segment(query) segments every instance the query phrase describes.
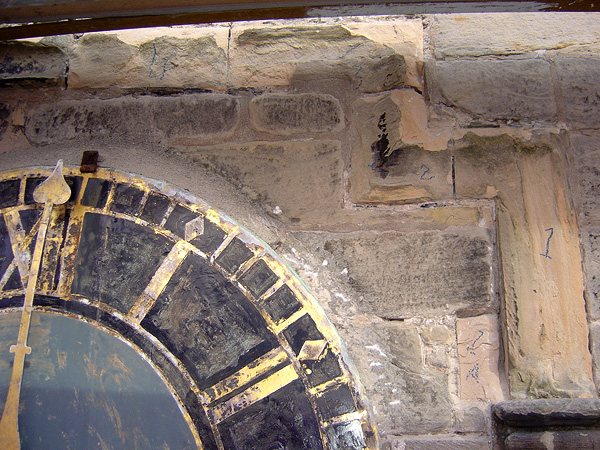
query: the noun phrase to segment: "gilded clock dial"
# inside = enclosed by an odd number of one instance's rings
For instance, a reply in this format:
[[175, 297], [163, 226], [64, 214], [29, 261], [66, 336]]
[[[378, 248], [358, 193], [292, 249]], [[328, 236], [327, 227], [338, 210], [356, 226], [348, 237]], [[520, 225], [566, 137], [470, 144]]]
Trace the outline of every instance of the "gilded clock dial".
[[[195, 449], [304, 449], [325, 450], [377, 448], [377, 440], [360, 385], [346, 363], [339, 338], [314, 299], [297, 278], [263, 243], [201, 200], [167, 185], [138, 177], [110, 171], [82, 175], [75, 169], [64, 169], [72, 194], [66, 204], [53, 209], [34, 301], [35, 315], [44, 322], [71, 321], [72, 340], [91, 334], [109, 337], [122, 344], [148, 366], [162, 383], [186, 428]], [[0, 180], [0, 309], [5, 318], [15, 314], [22, 305], [24, 283], [42, 208], [32, 197], [33, 189], [49, 174], [49, 170], [34, 169], [4, 173]], [[22, 402], [19, 420], [37, 423], [61, 414], [46, 412], [43, 406], [26, 418], [29, 402]], [[99, 422], [108, 420], [98, 412], [79, 422], [75, 434], [104, 429]], [[96, 352], [97, 366], [117, 370], [121, 366], [108, 354]], [[136, 423], [151, 423], [149, 406], [127, 414]], [[127, 448], [155, 448], [149, 436]], [[34, 358], [25, 370], [24, 377], [33, 377]], [[63, 350], [68, 356], [75, 355], [77, 346]], [[179, 444], [165, 444], [164, 448], [188, 448]], [[101, 385], [91, 383], [92, 398]], [[52, 364], [60, 366], [59, 356], [51, 356]], [[132, 390], [139, 387], [132, 376]], [[34, 352], [49, 348], [42, 344]], [[154, 434], [164, 435], [158, 426]]]

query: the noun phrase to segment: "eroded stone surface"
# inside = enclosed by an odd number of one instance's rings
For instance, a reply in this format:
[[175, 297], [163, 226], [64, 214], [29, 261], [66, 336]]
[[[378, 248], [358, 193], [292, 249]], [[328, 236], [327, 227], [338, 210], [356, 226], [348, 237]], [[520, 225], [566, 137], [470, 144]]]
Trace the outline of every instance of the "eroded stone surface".
[[600, 433], [596, 431], [584, 430], [586, 431], [561, 431], [531, 432], [518, 432], [510, 434], [505, 440], [506, 450], [553, 450], [557, 449], [566, 450], [594, 449], [600, 447]]
[[354, 233], [342, 234], [330, 233], [312, 234], [304, 233], [298, 236], [323, 252], [324, 258], [341, 270], [347, 267], [348, 281], [363, 299], [363, 311], [387, 318], [404, 318], [427, 311], [430, 315], [442, 312], [449, 314], [463, 309], [494, 312], [498, 301], [491, 295], [492, 273], [490, 269], [492, 257], [491, 237], [485, 229], [474, 227], [460, 231], [443, 233], [434, 232], [392, 233]]
[[557, 72], [562, 93], [562, 99], [565, 105], [565, 116], [567, 121], [574, 129], [587, 128], [600, 128], [600, 89], [596, 81], [600, 76], [600, 58], [573, 58], [563, 57], [556, 60]]
[[489, 439], [483, 438], [462, 438], [451, 436], [453, 437], [443, 437], [433, 438], [429, 437], [421, 439], [403, 439], [397, 438], [384, 443], [383, 450], [489, 450], [491, 443]]
[[327, 23], [317, 25], [302, 21], [294, 21], [285, 26], [274, 27], [258, 24], [237, 24], [232, 28], [231, 67], [230, 81], [235, 86], [259, 87], [266, 86], [285, 86], [300, 82], [333, 79], [346, 80], [358, 92], [374, 92], [398, 87], [403, 84], [406, 68], [404, 57], [398, 54], [391, 48], [352, 31], [342, 25]]
[[575, 182], [571, 184], [572, 191], [577, 203], [577, 211], [579, 215], [581, 225], [596, 225], [600, 224], [600, 138], [596, 135], [581, 135], [572, 135], [571, 144], [573, 149], [574, 171], [571, 176]]
[[479, 60], [465, 60], [443, 61], [435, 63], [435, 67], [429, 66], [428, 73], [433, 80], [431, 94], [433, 99], [455, 107], [486, 119], [508, 119], [555, 120], [557, 111], [550, 71], [550, 64], [542, 60]]
[[226, 83], [226, 55], [222, 35], [227, 36], [227, 27], [184, 27], [179, 29], [165, 30], [160, 35], [154, 30], [138, 30], [135, 34], [127, 31], [108, 33], [89, 33], [78, 39], [74, 47], [70, 65], [69, 86], [77, 88], [104, 88], [116, 86], [124, 88], [147, 87], [208, 88], [223, 88]]
[[343, 168], [339, 141], [317, 140], [303, 142], [299, 141], [279, 142], [252, 142], [241, 144], [225, 144], [209, 147], [177, 147], [173, 149], [194, 160], [208, 165], [225, 176], [253, 198], [261, 201], [273, 213], [293, 222], [313, 222], [317, 216], [322, 220], [340, 208], [343, 195], [342, 174]]
[[432, 34], [434, 38], [435, 52], [437, 58], [452, 57], [467, 57], [487, 55], [508, 55], [540, 50], [558, 49], [570, 46], [579, 46], [596, 42], [600, 28], [599, 13], [565, 13], [561, 12], [544, 14], [526, 13], [513, 14], [509, 13], [463, 14], [435, 15]]
[[374, 323], [369, 325], [369, 341], [353, 342], [355, 337], [349, 337], [353, 358], [357, 366], [374, 410], [380, 433], [384, 435], [388, 434], [434, 432], [443, 430], [451, 424], [451, 406], [447, 389], [447, 379], [443, 372], [425, 368], [423, 364], [421, 344], [415, 327], [393, 322], [388, 323]]
[[591, 228], [585, 228], [581, 230], [581, 240], [583, 251], [583, 256], [585, 279], [586, 305], [589, 317], [593, 320], [600, 320], [600, 227], [595, 227]]
[[354, 102], [353, 127], [352, 180], [351, 189], [353, 200], [357, 202], [369, 202], [423, 200], [450, 196], [452, 192], [450, 171], [451, 155], [444, 151], [428, 151], [432, 147], [436, 150], [444, 148], [449, 137], [434, 138], [426, 127], [427, 114], [421, 97], [413, 91], [394, 91], [381, 96], [360, 98]]
[[215, 94], [199, 94], [182, 97], [126, 97], [107, 100], [65, 101], [43, 105], [36, 110], [28, 117], [26, 125], [26, 135], [34, 143], [41, 144], [78, 138], [128, 138], [159, 139], [165, 137], [171, 139], [199, 138], [226, 135], [231, 132], [237, 123], [239, 110], [237, 98], [231, 96]]
[[0, 42], [0, 53], [2, 60], [0, 66], [0, 86], [17, 86], [32, 87], [55, 86], [62, 84], [67, 73], [67, 57], [61, 49], [55, 46], [23, 41]]
[[285, 135], [303, 132], [326, 132], [339, 131], [344, 128], [344, 115], [339, 101], [331, 95], [308, 94], [286, 95], [269, 94], [253, 98], [249, 107], [250, 121], [257, 130], [277, 134]]

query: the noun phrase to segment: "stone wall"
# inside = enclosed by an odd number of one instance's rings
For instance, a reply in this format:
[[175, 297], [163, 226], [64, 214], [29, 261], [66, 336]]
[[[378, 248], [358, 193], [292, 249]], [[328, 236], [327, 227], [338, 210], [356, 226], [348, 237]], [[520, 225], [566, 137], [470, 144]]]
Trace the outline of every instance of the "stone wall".
[[[312, 289], [341, 335], [365, 387], [384, 449], [490, 449], [503, 444], [494, 435], [491, 405], [504, 399], [597, 398], [600, 379], [600, 196], [600, 16], [596, 14], [516, 14], [436, 15], [414, 18], [377, 16], [181, 27], [61, 36], [2, 44], [3, 63], [0, 74], [0, 169], [53, 163], [58, 156], [77, 166], [82, 150], [99, 150], [101, 165], [164, 179], [193, 191], [240, 221], [272, 246]], [[230, 197], [216, 192], [232, 189]]]

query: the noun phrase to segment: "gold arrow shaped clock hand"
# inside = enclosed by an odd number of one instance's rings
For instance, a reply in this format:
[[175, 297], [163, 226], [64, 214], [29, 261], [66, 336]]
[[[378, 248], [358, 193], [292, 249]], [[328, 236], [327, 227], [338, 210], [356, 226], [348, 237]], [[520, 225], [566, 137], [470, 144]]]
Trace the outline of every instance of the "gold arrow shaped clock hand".
[[34, 190], [33, 197], [36, 202], [45, 204], [43, 210], [30, 267], [17, 343], [10, 347], [10, 352], [15, 354], [7, 398], [0, 423], [0, 450], [20, 450], [20, 440], [18, 428], [18, 418], [19, 400], [25, 359], [25, 355], [31, 353], [31, 348], [27, 346], [27, 341], [30, 324], [34, 296], [42, 257], [45, 238], [53, 206], [57, 204], [63, 204], [69, 199], [71, 191], [63, 176], [63, 161], [59, 160], [51, 175]]

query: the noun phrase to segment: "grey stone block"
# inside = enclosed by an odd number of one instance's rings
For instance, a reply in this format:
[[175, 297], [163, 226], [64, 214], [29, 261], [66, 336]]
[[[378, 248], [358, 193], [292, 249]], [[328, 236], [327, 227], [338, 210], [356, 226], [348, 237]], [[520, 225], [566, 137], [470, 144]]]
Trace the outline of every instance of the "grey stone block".
[[589, 136], [572, 134], [570, 141], [573, 149], [573, 163], [574, 172], [572, 176], [576, 181], [570, 184], [577, 202], [577, 207], [580, 218], [580, 224], [584, 226], [592, 225], [600, 225], [600, 137], [593, 135]]
[[439, 438], [409, 439], [405, 439], [401, 447], [399, 442], [397, 443], [391, 443], [387, 446], [382, 447], [385, 450], [443, 450], [488, 450], [492, 449], [490, 440], [485, 438], [467, 438], [457, 437], [445, 438], [441, 437]]
[[26, 125], [26, 135], [34, 144], [42, 144], [80, 138], [143, 138], [144, 140], [165, 138], [194, 138], [225, 135], [231, 132], [237, 123], [239, 110], [238, 100], [232, 96], [224, 95], [199, 94], [182, 97], [129, 97], [107, 100], [67, 101], [43, 105], [29, 116]]
[[545, 120], [555, 120], [557, 111], [550, 71], [550, 63], [540, 60], [464, 60], [444, 61], [436, 62], [434, 68], [430, 62], [427, 69], [432, 98], [486, 119]]
[[32, 87], [55, 86], [62, 84], [66, 75], [67, 67], [67, 59], [62, 50], [55, 46], [34, 43], [22, 41], [0, 42], [0, 56], [2, 60], [0, 67], [0, 86], [17, 86]]
[[557, 449], [564, 450], [591, 450], [600, 449], [600, 432], [594, 431], [583, 430], [581, 431], [563, 431], [541, 432], [517, 432], [509, 435], [505, 440], [505, 446], [506, 450], [553, 450]]
[[322, 257], [341, 270], [347, 268], [349, 282], [363, 298], [362, 304], [365, 312], [388, 318], [407, 318], [425, 311], [429, 314], [451, 314], [459, 310], [496, 311], [498, 304], [490, 294], [492, 283], [492, 249], [491, 238], [487, 230], [473, 226], [462, 233], [456, 232], [369, 233], [329, 234], [304, 234], [298, 235], [311, 245], [322, 249]]
[[574, 128], [600, 128], [600, 86], [598, 82], [600, 75], [600, 59], [586, 58], [561, 58], [556, 60], [556, 65], [564, 103], [566, 120]]
[[447, 377], [443, 372], [426, 368], [423, 364], [422, 348], [416, 327], [393, 321], [380, 322], [372, 321], [364, 329], [356, 327], [345, 336], [345, 341], [351, 352], [352, 359], [359, 372], [374, 412], [380, 435], [393, 434], [413, 434], [438, 432], [446, 430], [452, 423], [452, 408], [449, 398]]
[[600, 384], [600, 322], [589, 322], [590, 344], [590, 349], [592, 356], [592, 362], [594, 370], [594, 376], [597, 389]]
[[[586, 305], [589, 316], [591, 320], [600, 320], [600, 227], [582, 229], [580, 238], [583, 249], [584, 263], [584, 268], [586, 300]], [[596, 339], [596, 343], [600, 346], [600, 340]], [[600, 339], [600, 334], [596, 336]]]
[[344, 128], [344, 117], [340, 103], [334, 96], [322, 94], [305, 94], [289, 95], [269, 94], [254, 98], [250, 103], [249, 110], [251, 123], [257, 130], [286, 135], [301, 132], [324, 132], [339, 131]]
[[549, 399], [519, 400], [500, 402], [493, 406], [493, 414], [498, 421], [512, 427], [543, 428], [554, 426], [587, 426], [595, 424], [600, 420], [600, 400], [596, 399], [578, 398], [561, 399], [553, 398]]

